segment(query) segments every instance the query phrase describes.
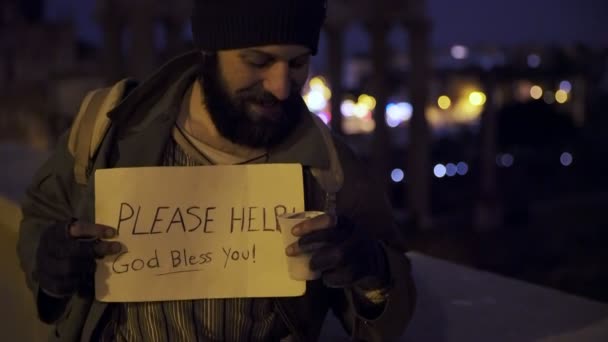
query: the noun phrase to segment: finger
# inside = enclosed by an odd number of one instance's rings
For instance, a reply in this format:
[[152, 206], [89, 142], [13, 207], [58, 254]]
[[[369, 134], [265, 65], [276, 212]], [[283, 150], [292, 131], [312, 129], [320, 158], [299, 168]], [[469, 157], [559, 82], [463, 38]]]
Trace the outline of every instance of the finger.
[[318, 272], [322, 272], [338, 268], [344, 264], [344, 251], [338, 247], [333, 246], [318, 250], [312, 255], [309, 266], [312, 271]]
[[330, 228], [322, 230], [314, 231], [310, 233], [300, 237], [297, 242], [301, 247], [305, 247], [308, 245], [321, 243], [326, 244], [337, 244], [348, 240], [348, 235], [346, 231], [341, 230], [333, 228]]
[[335, 217], [327, 214], [323, 214], [302, 222], [296, 225], [292, 229], [292, 234], [296, 236], [301, 236], [306, 235], [314, 231], [322, 230], [327, 228], [334, 227], [336, 221]]
[[303, 236], [287, 248], [287, 256], [297, 256], [303, 254], [313, 253], [316, 251], [329, 245], [336, 244], [346, 239], [348, 237], [343, 232], [332, 228], [333, 229], [326, 229], [312, 232], [304, 236]]
[[83, 221], [75, 221], [68, 229], [68, 234], [72, 237], [76, 238], [103, 239], [107, 239], [112, 238], [116, 236], [116, 230], [113, 228], [108, 226], [96, 224], [81, 222]]
[[107, 256], [114, 255], [120, 253], [122, 249], [122, 245], [118, 242], [99, 241], [94, 244], [94, 253], [97, 258], [102, 258]]
[[327, 242], [328, 230], [323, 230], [310, 233], [307, 235], [302, 237], [295, 242], [290, 245], [286, 248], [286, 254], [289, 256], [299, 256], [299, 255], [311, 253], [327, 245], [328, 241]]

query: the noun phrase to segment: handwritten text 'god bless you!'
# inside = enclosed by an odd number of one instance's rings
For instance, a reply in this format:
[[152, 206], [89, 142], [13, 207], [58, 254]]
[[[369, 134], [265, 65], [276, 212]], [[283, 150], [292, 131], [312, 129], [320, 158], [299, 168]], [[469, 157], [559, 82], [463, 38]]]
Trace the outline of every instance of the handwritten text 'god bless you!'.
[[[197, 206], [183, 207], [159, 206], [151, 209], [128, 203], [121, 203], [118, 218], [117, 228], [119, 236], [127, 234], [142, 237], [159, 234], [186, 233], [194, 235], [199, 234], [214, 234], [223, 229], [231, 234], [238, 233], [267, 232], [280, 232], [277, 217], [288, 212], [296, 212], [295, 208], [288, 209], [285, 205], [277, 205], [271, 208], [259, 207], [232, 207], [221, 209], [217, 207], [201, 207]], [[171, 265], [171, 270], [157, 275], [165, 275], [183, 272], [198, 271], [197, 266], [209, 264], [215, 261], [213, 251], [190, 251], [186, 249], [174, 249], [160, 255], [166, 255], [167, 259], [159, 257], [158, 247], [151, 256], [143, 257], [130, 255], [128, 251], [119, 254], [114, 260], [112, 266], [113, 273], [118, 274], [136, 272], [147, 269], [167, 269], [166, 264]], [[255, 262], [256, 249], [254, 244], [246, 250], [235, 250], [231, 247], [221, 246], [214, 246], [219, 252], [224, 268], [228, 266], [230, 262]], [[218, 221], [224, 222], [224, 227], [219, 226]], [[220, 215], [226, 215], [219, 221]], [[169, 260], [165, 264], [160, 260]]]

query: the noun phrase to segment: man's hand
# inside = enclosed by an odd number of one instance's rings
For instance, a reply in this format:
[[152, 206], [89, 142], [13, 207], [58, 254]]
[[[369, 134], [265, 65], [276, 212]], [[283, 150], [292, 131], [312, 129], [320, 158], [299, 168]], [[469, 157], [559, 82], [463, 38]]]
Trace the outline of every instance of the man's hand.
[[34, 275], [41, 289], [51, 296], [60, 297], [68, 297], [79, 291], [93, 290], [93, 278], [95, 270], [95, 258], [102, 258], [106, 256], [116, 254], [121, 251], [121, 244], [117, 242], [100, 241], [100, 239], [113, 238], [116, 234], [116, 230], [107, 226], [78, 222], [59, 224], [49, 227], [41, 236], [36, 256], [36, 267]]
[[293, 227], [292, 233], [300, 238], [297, 242], [287, 247], [286, 252], [287, 256], [295, 256], [306, 253], [312, 254], [310, 265], [311, 271], [320, 271], [324, 282], [328, 287], [343, 288], [351, 286], [357, 286], [367, 289], [373, 289], [383, 286], [388, 280], [388, 272], [384, 253], [379, 243], [365, 229], [358, 229], [347, 218], [339, 217], [336, 224], [336, 219], [328, 215], [321, 215], [301, 223]]

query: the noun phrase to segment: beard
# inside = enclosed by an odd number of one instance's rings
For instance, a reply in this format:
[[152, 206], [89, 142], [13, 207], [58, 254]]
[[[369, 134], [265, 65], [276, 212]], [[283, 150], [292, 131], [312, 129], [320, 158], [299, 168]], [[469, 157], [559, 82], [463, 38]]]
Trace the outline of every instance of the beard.
[[[199, 78], [204, 94], [203, 104], [209, 113], [212, 121], [218, 131], [223, 137], [236, 144], [253, 148], [270, 148], [279, 144], [292, 134], [298, 125], [303, 111], [298, 85], [292, 84], [291, 93], [286, 100], [281, 101], [263, 88], [262, 83], [238, 90], [234, 95], [230, 94], [218, 66], [217, 55], [213, 54], [204, 57]], [[271, 118], [265, 117], [253, 112], [249, 109], [251, 105], [275, 105], [279, 106], [279, 112]]]

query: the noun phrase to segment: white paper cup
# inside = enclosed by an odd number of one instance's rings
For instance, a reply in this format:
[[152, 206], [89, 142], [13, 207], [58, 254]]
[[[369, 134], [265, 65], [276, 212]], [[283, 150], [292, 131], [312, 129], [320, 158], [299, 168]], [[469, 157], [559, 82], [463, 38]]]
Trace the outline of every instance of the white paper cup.
[[[299, 237], [292, 234], [292, 228], [299, 223], [324, 214], [324, 212], [316, 211], [306, 211], [302, 212], [281, 215], [277, 218], [281, 230], [285, 248], [299, 240]], [[320, 272], [315, 272], [311, 271], [309, 266], [311, 258], [311, 254], [304, 254], [297, 256], [287, 256], [287, 265], [289, 276], [295, 280], [312, 280], [317, 279], [321, 276]]]

